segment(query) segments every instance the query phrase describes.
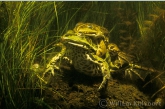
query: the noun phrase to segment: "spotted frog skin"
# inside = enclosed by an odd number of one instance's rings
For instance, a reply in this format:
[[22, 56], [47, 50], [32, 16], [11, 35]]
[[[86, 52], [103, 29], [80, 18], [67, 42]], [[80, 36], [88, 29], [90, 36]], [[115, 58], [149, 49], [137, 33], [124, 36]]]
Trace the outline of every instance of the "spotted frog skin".
[[47, 66], [47, 68], [46, 72], [51, 71], [54, 76], [54, 69], [55, 69], [59, 70], [60, 68], [57, 64], [57, 62], [61, 62], [61, 64], [66, 63], [66, 61], [72, 66], [79, 72], [90, 76], [103, 76], [103, 80], [101, 84], [98, 89], [100, 89], [99, 90], [103, 88], [108, 80], [111, 79], [110, 71], [109, 69], [109, 65], [106, 60], [111, 57], [108, 55], [105, 56], [108, 58], [104, 59], [102, 58], [96, 54], [97, 50], [98, 49], [96, 44], [89, 42], [86, 38], [86, 36], [77, 36], [76, 34], [72, 34], [70, 30], [69, 35], [68, 33], [61, 37], [61, 42], [57, 45], [60, 45], [62, 48], [61, 52], [52, 58], [52, 59]]

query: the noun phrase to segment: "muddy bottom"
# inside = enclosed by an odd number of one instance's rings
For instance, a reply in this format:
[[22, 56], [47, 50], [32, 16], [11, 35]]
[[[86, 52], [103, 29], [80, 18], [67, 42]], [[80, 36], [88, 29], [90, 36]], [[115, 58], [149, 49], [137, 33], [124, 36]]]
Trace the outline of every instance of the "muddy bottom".
[[47, 87], [48, 87], [44, 92], [44, 100], [48, 105], [54, 109], [103, 109], [101, 108], [108, 109], [155, 109], [159, 109], [158, 104], [152, 104], [154, 103], [149, 96], [148, 96], [141, 91], [136, 87], [136, 85], [129, 83], [131, 82], [126, 82], [126, 79], [123, 79], [113, 76], [113, 80], [109, 80], [108, 85], [107, 83], [107, 88], [101, 91], [98, 91], [98, 88], [102, 81], [102, 77], [92, 77], [81, 74], [75, 71], [70, 72], [68, 71], [64, 71], [66, 72], [56, 74], [54, 77], [52, 75]]

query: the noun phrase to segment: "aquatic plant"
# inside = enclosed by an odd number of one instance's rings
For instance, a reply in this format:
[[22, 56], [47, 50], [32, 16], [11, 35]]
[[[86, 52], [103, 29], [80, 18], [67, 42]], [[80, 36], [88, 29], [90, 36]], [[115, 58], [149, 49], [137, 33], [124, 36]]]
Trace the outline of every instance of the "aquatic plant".
[[[56, 5], [53, 1], [46, 4], [43, 2], [1, 2], [1, 6], [5, 5], [3, 13], [7, 14], [4, 19], [8, 19], [6, 23], [6, 27], [3, 32], [4, 34], [0, 37], [3, 37], [3, 41], [0, 45], [1, 53], [1, 77], [0, 75], [1, 80], [0, 84], [2, 97], [5, 103], [4, 102], [6, 108], [31, 108], [31, 103], [36, 97], [41, 96], [42, 92], [42, 84], [40, 80], [35, 76], [39, 73], [30, 68], [32, 68], [33, 64], [42, 62], [43, 64], [41, 66], [45, 63], [44, 57], [46, 49], [47, 41], [50, 39], [48, 38], [50, 27], [52, 22], [56, 16], [52, 16], [52, 14], [55, 14], [54, 7]], [[40, 94], [35, 93], [39, 92]]]

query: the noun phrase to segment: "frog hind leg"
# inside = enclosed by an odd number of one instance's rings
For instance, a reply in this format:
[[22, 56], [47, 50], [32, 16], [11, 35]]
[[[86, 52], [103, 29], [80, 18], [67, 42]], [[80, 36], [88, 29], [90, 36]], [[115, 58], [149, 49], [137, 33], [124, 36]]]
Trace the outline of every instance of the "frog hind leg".
[[103, 62], [104, 65], [101, 65], [102, 75], [103, 75], [103, 79], [98, 89], [99, 90], [104, 89], [102, 88], [107, 88], [105, 87], [109, 79], [112, 79], [108, 65], [108, 63], [107, 62]]

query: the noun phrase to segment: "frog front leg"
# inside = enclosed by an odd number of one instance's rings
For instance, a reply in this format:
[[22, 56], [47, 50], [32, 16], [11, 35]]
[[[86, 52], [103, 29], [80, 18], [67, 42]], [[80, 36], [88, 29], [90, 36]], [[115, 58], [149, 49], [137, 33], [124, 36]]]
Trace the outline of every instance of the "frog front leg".
[[50, 71], [51, 71], [52, 75], [54, 75], [54, 69], [59, 70], [60, 70], [59, 66], [57, 64], [62, 58], [65, 54], [66, 48], [62, 43], [59, 43], [54, 46], [61, 46], [61, 50], [60, 53], [59, 53], [52, 58], [47, 66], [45, 71], [44, 74]]
[[56, 65], [58, 61], [58, 59], [59, 61], [62, 56], [62, 54], [60, 53], [58, 54], [52, 58], [48, 65], [47, 66], [45, 71], [44, 74], [50, 71], [51, 71], [51, 73], [54, 77], [54, 69], [59, 70], [60, 70], [59, 66]]
[[98, 65], [100, 66], [98, 67], [100, 67], [103, 78], [102, 82], [99, 87], [98, 90], [99, 90], [103, 89], [108, 81], [108, 80], [112, 78], [110, 72], [109, 68], [109, 64], [103, 59], [96, 55], [90, 54], [86, 54], [88, 60], [89, 60]]

